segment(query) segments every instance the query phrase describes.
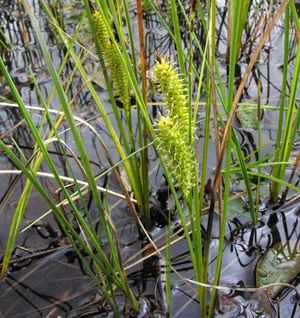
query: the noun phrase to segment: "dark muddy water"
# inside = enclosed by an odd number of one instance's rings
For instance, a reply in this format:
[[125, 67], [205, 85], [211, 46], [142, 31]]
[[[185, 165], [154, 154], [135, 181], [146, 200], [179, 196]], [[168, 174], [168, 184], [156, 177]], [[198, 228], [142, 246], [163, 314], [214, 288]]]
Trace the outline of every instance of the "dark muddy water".
[[[85, 272], [76, 255], [63, 237], [52, 216], [48, 215], [19, 237], [10, 269], [6, 277], [0, 280], [0, 317], [114, 317], [107, 309], [95, 287]], [[279, 244], [296, 255], [300, 254], [299, 202], [280, 208], [266, 207], [268, 186], [265, 182], [259, 222], [255, 227], [251, 225], [244, 197], [230, 205], [232, 215], [227, 225], [226, 240], [220, 285], [230, 287], [256, 287], [257, 265], [264, 254]], [[28, 19], [20, 9], [17, 1], [0, 1], [0, 26], [10, 50], [1, 49], [1, 54], [27, 105], [40, 106], [30, 73], [31, 68], [45, 97], [49, 96], [52, 88], [52, 83], [32, 28]], [[265, 291], [247, 292], [230, 289], [221, 290], [217, 300], [216, 317], [300, 317], [300, 307], [294, 291], [286, 288], [272, 300]], [[281, 86], [283, 53], [283, 19], [277, 24], [262, 52], [246, 86], [242, 102], [257, 102], [257, 80], [262, 82], [262, 104], [278, 106]], [[142, 309], [139, 317], [164, 317], [164, 264], [155, 256], [128, 270], [130, 282], [136, 294], [141, 296]], [[113, 197], [109, 197], [113, 218], [119, 233], [124, 263], [128, 266], [142, 257], [136, 253], [143, 247], [133, 218], [122, 201]], [[81, 89], [82, 82], [79, 76], [75, 76], [68, 92], [69, 100], [78, 94], [73, 110], [78, 116], [88, 120], [103, 137], [112, 157], [117, 161], [118, 156], [104, 125], [99, 117], [87, 91]], [[18, 109], [2, 103], [0, 107], [0, 137], [9, 142], [14, 138], [21, 147], [25, 155], [30, 155], [34, 144], [28, 129], [22, 122]], [[174, 45], [154, 14], [148, 11], [145, 15], [147, 60], [151, 69], [157, 52], [171, 58], [174, 54]], [[162, 213], [172, 206], [172, 200], [165, 202], [162, 188], [164, 179], [154, 151], [150, 151], [151, 191], [152, 210], [158, 217], [152, 233], [154, 239], [164, 232]], [[195, 289], [188, 286], [173, 273], [172, 277], [173, 317], [199, 317], [199, 305]], [[59, 66], [65, 54], [37, 1], [32, 0], [36, 15], [55, 64]], [[0, 257], [3, 253], [12, 217], [25, 180], [21, 178], [0, 215]], [[226, 11], [220, 0], [218, 10], [218, 25], [217, 58], [224, 84], [227, 78], [226, 61]], [[181, 275], [192, 280], [194, 275], [185, 242], [182, 240], [172, 246], [172, 264]], [[247, 66], [251, 52], [258, 40], [259, 33], [252, 21], [258, 21], [266, 12], [252, 10], [247, 28], [248, 36], [253, 35], [254, 41], [243, 44], [241, 59], [237, 69], [242, 75]], [[276, 138], [278, 112], [269, 109], [264, 111], [262, 122], [263, 144], [270, 144], [262, 150], [262, 156], [270, 153]], [[109, 166], [93, 133], [86, 128], [82, 128], [95, 174]], [[25, 216], [22, 229], [49, 209], [37, 193], [33, 191]], [[243, 151], [247, 155], [257, 149], [257, 135], [252, 129], [244, 128], [237, 119], [238, 135]], [[75, 28], [74, 15], [80, 11], [80, 1], [74, 1], [70, 7], [63, 1], [67, 32]], [[213, 282], [215, 262], [218, 244], [218, 218], [216, 214], [214, 225], [209, 274], [209, 281]], [[0, 177], [0, 199], [4, 196], [16, 175], [11, 173], [2, 173]], [[68, 170], [55, 146], [51, 146], [52, 157], [62, 175], [69, 176]], [[101, 78], [92, 77], [108, 113], [111, 111]], [[280, 269], [292, 268], [291, 253], [285, 253], [275, 265]], [[111, 174], [108, 179], [98, 181], [99, 185], [118, 191], [118, 184]], [[56, 186], [51, 178], [43, 178], [43, 184], [57, 201]], [[92, 75], [100, 70], [94, 58], [89, 58], [84, 66]], [[0, 152], [0, 170], [13, 170], [14, 166]], [[290, 63], [294, 62], [296, 45], [295, 34], [291, 29]], [[237, 176], [232, 185], [232, 195], [244, 190], [244, 186]], [[180, 15], [183, 41], [188, 43], [188, 26]], [[62, 73], [62, 80], [68, 80], [73, 68], [72, 63], [68, 63]], [[195, 31], [199, 39], [204, 41], [204, 29], [197, 21]], [[12, 96], [3, 82], [0, 88], [0, 95], [8, 99]], [[203, 136], [203, 113], [199, 112], [198, 137]], [[210, 174], [215, 169], [215, 151], [212, 145], [210, 163]], [[300, 293], [299, 274], [293, 276], [292, 282]], [[32, 115], [38, 126], [42, 112], [34, 110]], [[74, 143], [70, 134], [64, 132], [65, 141], [72, 147]], [[160, 109], [154, 106], [151, 110], [153, 119], [157, 118]], [[201, 57], [195, 55], [195, 66], [201, 68]], [[167, 19], [169, 13], [161, 2], [162, 13]], [[299, 137], [294, 149], [294, 155], [299, 151], [300, 141]], [[87, 33], [83, 33], [82, 39], [89, 46]], [[58, 103], [54, 98], [51, 107], [58, 110]], [[293, 181], [297, 186], [300, 175], [298, 171]], [[153, 101], [157, 101], [159, 96], [149, 96]], [[273, 11], [279, 5], [274, 0]], [[288, 199], [296, 194], [289, 192]], [[68, 127], [64, 123], [61, 132]], [[79, 169], [77, 178], [82, 179]], [[120, 296], [120, 305], [125, 300]], [[137, 27], [134, 23], [134, 30], [137, 34]], [[186, 11], [190, 7], [186, 1]], [[287, 169], [287, 179], [291, 171]], [[289, 73], [289, 82], [293, 74]], [[264, 276], [272, 275], [271, 271]]]

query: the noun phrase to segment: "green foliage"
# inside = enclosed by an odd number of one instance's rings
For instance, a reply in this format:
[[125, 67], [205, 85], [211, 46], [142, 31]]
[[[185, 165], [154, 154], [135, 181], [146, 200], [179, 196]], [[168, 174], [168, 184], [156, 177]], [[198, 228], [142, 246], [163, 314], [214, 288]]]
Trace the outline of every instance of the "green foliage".
[[[298, 130], [300, 119], [300, 108], [296, 109], [300, 72], [300, 39], [298, 42], [296, 57], [292, 80], [285, 121], [285, 125], [283, 125], [283, 111], [286, 95], [286, 79], [288, 68], [288, 59], [289, 37], [289, 25], [288, 21], [289, 13], [287, 9], [286, 12], [285, 39], [284, 72], [281, 97], [281, 107], [279, 123], [278, 124], [278, 134], [276, 142], [276, 153], [274, 161], [288, 162], [293, 148], [297, 130]], [[272, 182], [270, 197], [270, 201], [274, 203], [278, 201], [279, 194], [281, 189], [280, 184], [276, 182]], [[286, 163], [274, 168], [273, 175], [275, 178], [284, 179], [284, 175], [286, 170]], [[282, 129], [283, 127], [284, 129], [283, 137], [281, 139]], [[296, 116], [294, 114], [296, 110]]]
[[[234, 52], [237, 59], [239, 57], [240, 49], [242, 45], [242, 37], [245, 27], [251, 2], [248, 0], [229, 0], [228, 3], [229, 16], [228, 31], [228, 44], [230, 49]], [[230, 42], [235, 36], [237, 41], [233, 51]], [[232, 23], [230, 23], [234, 20], [233, 26]]]
[[[61, 122], [57, 119], [52, 122], [47, 110], [54, 92], [46, 102], [40, 91], [40, 98], [51, 123], [51, 132], [44, 136], [36, 128], [1, 58], [0, 68], [31, 132], [36, 141], [37, 156], [34, 164], [20, 161], [1, 139], [0, 145], [8, 156], [23, 173], [27, 181], [14, 216], [2, 268], [3, 274], [6, 272], [33, 186], [38, 190], [50, 207], [56, 220], [70, 240], [90, 275], [118, 316], [119, 308], [114, 294], [117, 289], [123, 292], [137, 313], [139, 305], [129, 286], [118, 248], [118, 240], [106, 196], [104, 204], [99, 196], [96, 181], [80, 131], [60, 76], [64, 63], [70, 58], [74, 64], [74, 71], [79, 73], [96, 106], [120, 159], [128, 178], [140, 215], [137, 214], [121, 180], [120, 186], [138, 223], [143, 222], [149, 230], [151, 226], [151, 215], [143, 212], [151, 209], [145, 196], [149, 195], [147, 160], [146, 148], [157, 141], [158, 154], [172, 193], [191, 258], [197, 282], [207, 283], [209, 260], [212, 220], [207, 227], [206, 236], [202, 237], [202, 210], [205, 204], [204, 194], [208, 173], [209, 147], [212, 134], [211, 126], [212, 106], [216, 106], [213, 114], [216, 127], [229, 123], [236, 113], [230, 114], [237, 90], [235, 77], [241, 40], [251, 1], [232, 0], [230, 10], [229, 58], [230, 58], [227, 94], [215, 57], [216, 1], [208, 1], [207, 16], [199, 0], [194, 19], [201, 18], [207, 37], [204, 53], [195, 32], [191, 32], [189, 47], [183, 49], [178, 12], [182, 14], [190, 28], [193, 24], [188, 15], [182, 1], [172, 0], [167, 1], [168, 13], [172, 15], [167, 23], [155, 5], [155, 1], [148, 0], [144, 2], [159, 18], [176, 47], [180, 72], [172, 65], [162, 58], [156, 64], [154, 71], [159, 90], [163, 95], [168, 114], [160, 117], [155, 131], [148, 113], [146, 93], [142, 95], [140, 87], [140, 73], [146, 71], [136, 60], [137, 49], [132, 30], [132, 22], [125, 0], [96, 1], [98, 10], [90, 10], [89, 1], [85, 0], [85, 8], [103, 72], [113, 115], [111, 120], [82, 64], [81, 58], [73, 49], [78, 33], [70, 41], [45, 4], [45, 8], [52, 26], [68, 50], [59, 72], [57, 72], [31, 7], [25, 0], [27, 10], [43, 52], [55, 90], [75, 143], [86, 178], [87, 186], [81, 189], [75, 173], [69, 163], [70, 172], [76, 189], [71, 195], [62, 180], [48, 150], [48, 144], [44, 141], [56, 138], [58, 145], [61, 141], [57, 131]], [[265, 158], [246, 164], [233, 126], [227, 130], [228, 139], [216, 133], [215, 139], [223, 139], [223, 155], [216, 151], [217, 161], [222, 163], [225, 152], [226, 164], [222, 177], [218, 190], [215, 182], [211, 191], [211, 216], [214, 210], [214, 197], [220, 193], [219, 215], [220, 219], [219, 245], [214, 275], [214, 285], [218, 285], [221, 275], [224, 240], [231, 207], [229, 201], [232, 173], [237, 172], [243, 175], [248, 195], [249, 205], [253, 207], [252, 188], [248, 174], [271, 180], [276, 188], [276, 201], [281, 185], [287, 186], [296, 191], [300, 190], [282, 179], [288, 163], [300, 118], [300, 111], [296, 104], [300, 67], [299, 42], [283, 138], [278, 138], [278, 150], [283, 143], [274, 164], [273, 176], [263, 174], [259, 168], [269, 164]], [[80, 228], [80, 233], [76, 232], [62, 213], [60, 202], [56, 205], [40, 184], [38, 177], [42, 162], [47, 163], [50, 171], [55, 178]], [[204, 135], [201, 152], [202, 156], [201, 164], [196, 163], [194, 144], [195, 123], [192, 118], [196, 119], [202, 90], [206, 101]], [[84, 192], [89, 187], [97, 207], [99, 221], [110, 252], [108, 256], [89, 214], [89, 210], [85, 205]], [[171, 305], [171, 235], [166, 238], [167, 292], [168, 304]], [[251, 111], [252, 117], [246, 112], [236, 114], [245, 125], [257, 130], [257, 111]], [[206, 317], [207, 311], [206, 289], [202, 286], [199, 290], [202, 317]], [[115, 170], [117, 178], [121, 179], [99, 133], [98, 139], [111, 166], [105, 173]], [[134, 93], [137, 106], [137, 120], [131, 121], [130, 90]], [[200, 75], [192, 62], [195, 55], [200, 53], [203, 61]], [[209, 316], [213, 316], [216, 290], [212, 290]], [[115, 106], [117, 97], [125, 107], [125, 121], [121, 121], [123, 110]], [[181, 206], [174, 187], [178, 187], [183, 196], [185, 211]], [[73, 199], [77, 195], [84, 209], [84, 217]], [[195, 85], [198, 91], [194, 110], [192, 91]], [[233, 150], [239, 165], [231, 168]], [[93, 271], [83, 256], [87, 255], [92, 261]], [[287, 73], [288, 45], [285, 49], [286, 60], [284, 68]], [[201, 182], [198, 182], [197, 166], [201, 166]], [[286, 42], [288, 38], [289, 18], [286, 22]], [[284, 111], [285, 92], [282, 96], [282, 115]], [[256, 223], [258, 213], [252, 214], [252, 219]], [[243, 201], [235, 200], [241, 210]], [[217, 100], [222, 104], [219, 109], [216, 104]], [[138, 131], [138, 141], [135, 137], [134, 131]], [[222, 107], [224, 116], [219, 114]], [[64, 158], [68, 163], [68, 158], [64, 153]], [[126, 24], [121, 23], [125, 16]], [[185, 69], [188, 63], [188, 75]], [[282, 122], [278, 127], [284, 127]]]

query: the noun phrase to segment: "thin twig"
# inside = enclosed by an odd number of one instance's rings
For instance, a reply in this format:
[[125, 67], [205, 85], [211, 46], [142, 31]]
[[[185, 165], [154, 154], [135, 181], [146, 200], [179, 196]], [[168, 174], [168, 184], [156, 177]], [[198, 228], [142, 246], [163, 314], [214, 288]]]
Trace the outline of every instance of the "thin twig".
[[185, 279], [185, 280], [198, 286], [202, 286], [203, 287], [216, 289], [220, 290], [233, 291], [252, 292], [256, 292], [262, 290], [268, 289], [277, 286], [282, 286], [290, 288], [294, 290], [297, 296], [298, 300], [300, 299], [300, 296], [298, 291], [296, 287], [290, 284], [281, 282], [273, 283], [265, 285], [258, 287], [235, 287], [218, 285], [206, 284], [197, 282], [190, 279]]

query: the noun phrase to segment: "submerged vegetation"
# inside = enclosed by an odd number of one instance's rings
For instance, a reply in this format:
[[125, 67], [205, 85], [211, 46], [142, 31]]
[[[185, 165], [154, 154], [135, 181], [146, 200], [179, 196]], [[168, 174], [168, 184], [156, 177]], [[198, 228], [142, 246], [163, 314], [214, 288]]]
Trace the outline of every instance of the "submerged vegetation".
[[[227, 243], [239, 240], [238, 229], [258, 230], [265, 217], [299, 200], [298, 175], [298, 153], [299, 127], [300, 23], [294, 0], [277, 2], [232, 0], [224, 2], [221, 23], [217, 19], [220, 13], [216, 0], [205, 1], [104, 0], [76, 2], [78, 14], [64, 14], [63, 2], [39, 0], [39, 4], [58, 47], [62, 47], [63, 56], [59, 65], [53, 56], [31, 2], [24, 0], [20, 9], [20, 26], [24, 25], [23, 14], [33, 28], [34, 35], [22, 31], [24, 46], [34, 36], [42, 53], [47, 73], [51, 78], [51, 91], [46, 95], [33, 64], [28, 66], [32, 88], [36, 93], [36, 101], [31, 105], [21, 92], [9, 66], [7, 54], [10, 48], [4, 32], [0, 29], [1, 106], [21, 111], [21, 125], [25, 125], [32, 145], [26, 149], [22, 140], [15, 140], [13, 133], [20, 124], [15, 125], [7, 132], [0, 130], [0, 155], [12, 163], [13, 169], [1, 169], [1, 174], [15, 175], [2, 195], [0, 210], [3, 215], [14, 195], [18, 197], [16, 207], [10, 217], [9, 232], [5, 234], [5, 246], [1, 252], [1, 274], [3, 282], [12, 273], [14, 262], [18, 262], [16, 248], [20, 235], [37, 227], [48, 217], [61, 236], [76, 255], [83, 270], [92, 280], [102, 299], [101, 313], [112, 311], [115, 317], [154, 316], [158, 313], [144, 313], [143, 295], [130, 281], [134, 266], [146, 266], [154, 255], [160, 259], [158, 272], [161, 294], [155, 302], [161, 316], [181, 316], [172, 295], [172, 288], [177, 284], [186, 286], [191, 299], [197, 298], [197, 317], [211, 317], [220, 314], [225, 291], [262, 293], [269, 303], [261, 310], [268, 316], [281, 311], [279, 294], [283, 292], [296, 294], [294, 317], [299, 313], [297, 281], [299, 270], [299, 232], [293, 252], [289, 247], [290, 242], [263, 247], [253, 260], [253, 287], [222, 279], [228, 265], [226, 257]], [[284, 35], [282, 73], [278, 106], [262, 102], [261, 74], [259, 70], [260, 58], [274, 49], [266, 44], [280, 21]], [[122, 240], [122, 233], [114, 213], [116, 198], [121, 199], [124, 211], [131, 215], [141, 245], [128, 258]], [[162, 35], [170, 42], [170, 53], [163, 47], [151, 48], [144, 35], [147, 15], [158, 24]], [[179, 241], [192, 266], [186, 278], [176, 267], [176, 247]], [[78, 116], [75, 105], [83, 92], [88, 95], [96, 116]], [[265, 142], [263, 130], [269, 129], [263, 121], [266, 111], [276, 113], [275, 139]], [[32, 217], [29, 212], [32, 197], [37, 194], [46, 202], [48, 210]], [[241, 129], [251, 134], [254, 148], [246, 153], [239, 136]], [[91, 155], [91, 138], [97, 147], [99, 162]], [[96, 73], [91, 75], [87, 67], [96, 60]], [[164, 229], [158, 237], [153, 230], [158, 224]], [[43, 180], [48, 178], [53, 181], [48, 190]], [[76, 80], [79, 84], [74, 95], [71, 86]], [[232, 216], [235, 204], [239, 207], [238, 216]], [[225, 23], [226, 33], [217, 31]], [[236, 220], [236, 229], [231, 227], [232, 218]], [[153, 192], [159, 204], [153, 204]], [[234, 293], [227, 301], [236, 301]], [[270, 276], [268, 280], [268, 268], [273, 266]], [[96, 84], [101, 77], [101, 89]], [[220, 54], [219, 42], [224, 46]], [[38, 110], [38, 119], [32, 114]], [[98, 120], [101, 128], [95, 127]]]

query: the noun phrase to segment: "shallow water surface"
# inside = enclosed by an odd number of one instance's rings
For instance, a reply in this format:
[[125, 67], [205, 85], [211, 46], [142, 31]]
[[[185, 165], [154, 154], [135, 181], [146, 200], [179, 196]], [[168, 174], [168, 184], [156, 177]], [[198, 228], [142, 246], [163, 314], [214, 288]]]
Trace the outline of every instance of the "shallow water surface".
[[[0, 317], [113, 317], [99, 293], [51, 215], [49, 215], [19, 236], [9, 272], [0, 282]], [[216, 317], [280, 317], [300, 317], [300, 306], [294, 290], [286, 288], [276, 294], [273, 300], [265, 289], [253, 292], [237, 290], [235, 288], [256, 287], [257, 266], [262, 259], [274, 246], [282, 245], [286, 249], [294, 251], [298, 258], [300, 252], [299, 201], [280, 209], [267, 207], [268, 183], [264, 187], [265, 194], [262, 200], [258, 224], [254, 227], [247, 212], [247, 203], [244, 197], [230, 206], [232, 214], [227, 224], [226, 239], [220, 285], [225, 287], [219, 291], [216, 308]], [[52, 88], [52, 83], [33, 30], [27, 17], [20, 13], [17, 2], [0, 0], [0, 27], [10, 44], [10, 51], [0, 51], [13, 79], [17, 84], [25, 103], [34, 106], [39, 105], [29, 69], [35, 74], [41, 90], [48, 97]], [[242, 100], [246, 103], [257, 102], [257, 80], [262, 82], [262, 104], [278, 106], [279, 102], [282, 71], [283, 49], [283, 21], [281, 18], [264, 48], [247, 84]], [[128, 278], [136, 294], [140, 296], [142, 307], [139, 317], [164, 317], [166, 309], [164, 263], [154, 256], [128, 270]], [[111, 214], [117, 228], [122, 249], [121, 254], [126, 267], [148, 254], [140, 255], [139, 251], [145, 246], [134, 220], [123, 201], [109, 196], [109, 203], [113, 208]], [[174, 203], [163, 195], [164, 178], [154, 151], [150, 149], [151, 190], [151, 203], [156, 222], [151, 234], [154, 239], [164, 233], [167, 217], [166, 209], [172, 210]], [[98, 116], [89, 94], [85, 89], [80, 90], [82, 83], [79, 77], [75, 76], [68, 94], [70, 100], [79, 92], [73, 109], [80, 117], [91, 120], [92, 124], [101, 135], [114, 160], [119, 161], [117, 153], [102, 121]], [[26, 126], [20, 121], [21, 117], [18, 109], [0, 103], [0, 137], [6, 140], [11, 134], [26, 155], [30, 156], [34, 142]], [[145, 14], [147, 60], [151, 69], [157, 52], [173, 59], [174, 45], [157, 18], [151, 11]], [[196, 285], [187, 286], [176, 273], [172, 273], [172, 311], [174, 317], [199, 317], [199, 305]], [[58, 68], [65, 52], [50, 27], [38, 1], [31, 0], [52, 57]], [[25, 181], [22, 177], [0, 215], [0, 256], [3, 253], [13, 213]], [[226, 54], [225, 1], [218, 1], [218, 32], [217, 58], [222, 78], [227, 81]], [[185, 240], [179, 240], [172, 248], [172, 265], [184, 278], [193, 279], [194, 275]], [[278, 112], [268, 109], [264, 111], [261, 124], [263, 143], [269, 145], [262, 150], [261, 155], [270, 153], [276, 138]], [[89, 155], [95, 175], [109, 166], [92, 132], [85, 127], [81, 131], [89, 151]], [[243, 152], [247, 156], [257, 149], [257, 133], [236, 120], [237, 133]], [[38, 194], [34, 191], [31, 196], [22, 227], [22, 229], [49, 209]], [[213, 284], [215, 262], [219, 242], [218, 231], [218, 217], [216, 213], [210, 250], [209, 284]], [[50, 148], [53, 159], [62, 175], [68, 176], [69, 172], [55, 145]], [[4, 195], [16, 176], [8, 173], [0, 175], [0, 199]], [[107, 94], [102, 85], [101, 78], [92, 78], [107, 111], [111, 111]], [[248, 65], [251, 48], [246, 43], [243, 48], [241, 62], [236, 67], [242, 74]], [[119, 192], [114, 175], [110, 174], [107, 179], [99, 181], [99, 185]], [[236, 176], [231, 189], [232, 194], [244, 191], [244, 183]], [[57, 186], [51, 178], [44, 178], [43, 185], [51, 193], [55, 193]], [[202, 108], [198, 116], [200, 127], [197, 132], [201, 148], [204, 125]], [[0, 170], [6, 170], [15, 168], [0, 152]], [[62, 72], [62, 79], [68, 80], [73, 66], [70, 62]], [[214, 145], [210, 157], [210, 172], [212, 175], [216, 164]], [[92, 74], [99, 72], [99, 66], [93, 59], [87, 66]], [[182, 19], [181, 29], [184, 43], [188, 44], [187, 26]], [[66, 20], [80, 9], [80, 1], [74, 1], [74, 11], [66, 11]], [[32, 111], [32, 116], [38, 126], [43, 114], [39, 111]], [[292, 261], [284, 252], [282, 269], [288, 268]], [[11, 98], [7, 87], [4, 83], [0, 88], [0, 95]], [[291, 276], [291, 282], [299, 290], [299, 273]], [[65, 140], [71, 147], [75, 144], [70, 133], [64, 132]], [[161, 107], [152, 107], [153, 120], [157, 118]], [[199, 38], [203, 38], [204, 30], [199, 23], [196, 33]], [[91, 203], [92, 219], [97, 227], [97, 214]], [[200, 56], [195, 56], [195, 65], [200, 69], [202, 60]], [[55, 98], [51, 106], [55, 110], [60, 105]], [[70, 18], [66, 28], [73, 28], [75, 24]], [[295, 43], [291, 47], [291, 61], [295, 53]], [[78, 179], [83, 178], [79, 169], [75, 169]], [[151, 101], [159, 101], [159, 96], [150, 96]], [[294, 152], [299, 151], [299, 135]], [[295, 42], [295, 34], [291, 32], [291, 43]], [[295, 177], [296, 185], [300, 176], [298, 171]], [[162, 13], [168, 15], [162, 2]], [[61, 130], [69, 129], [64, 122]], [[124, 304], [124, 299], [119, 295], [120, 304]], [[133, 121], [137, 116], [133, 110]], [[279, 2], [274, 1], [274, 9]], [[60, 198], [53, 195], [55, 201]], [[206, 223], [206, 214], [202, 220]], [[290, 192], [288, 198], [295, 194]], [[187, 0], [186, 9], [190, 6]], [[173, 223], [178, 222], [175, 216]], [[254, 19], [252, 10], [250, 16]], [[271, 171], [266, 167], [266, 173]], [[130, 14], [135, 15], [134, 9]], [[134, 23], [135, 35], [137, 30]]]

